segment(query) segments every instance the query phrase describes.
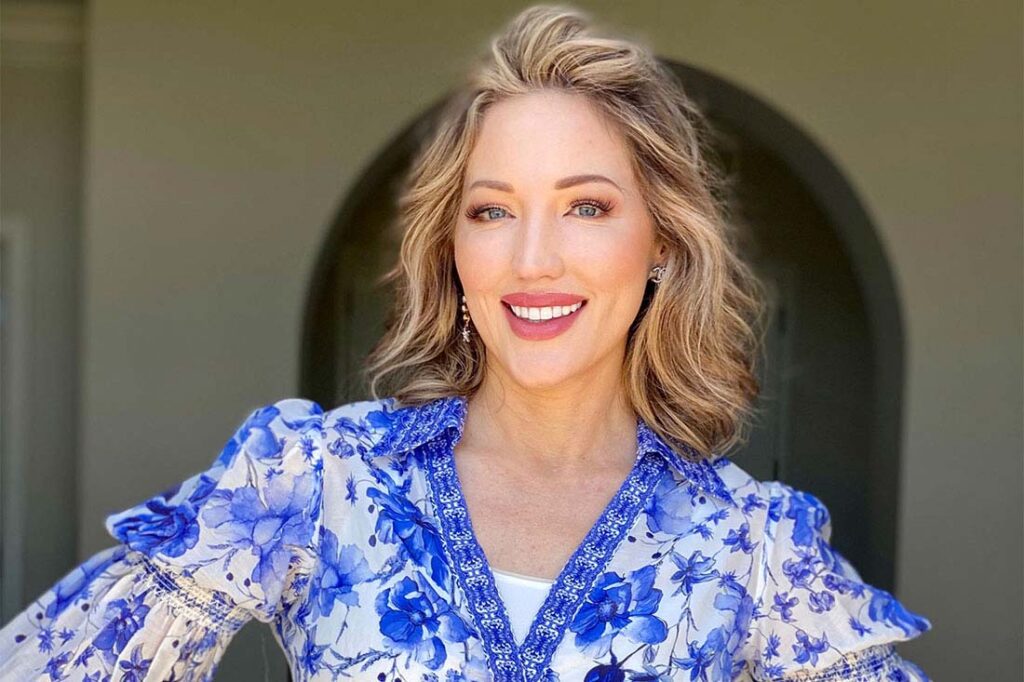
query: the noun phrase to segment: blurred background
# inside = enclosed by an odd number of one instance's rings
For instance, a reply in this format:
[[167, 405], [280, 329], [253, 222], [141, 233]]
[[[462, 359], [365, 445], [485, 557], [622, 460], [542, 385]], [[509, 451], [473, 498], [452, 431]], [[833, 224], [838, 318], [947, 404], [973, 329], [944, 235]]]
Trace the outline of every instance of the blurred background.
[[[297, 394], [329, 407], [368, 396], [358, 376], [361, 359], [379, 334], [389, 294], [374, 284], [394, 256], [399, 238], [390, 225], [397, 183], [437, 109], [490, 36], [527, 3], [515, 2], [170, 2], [111, 0], [52, 2], [1, 0], [0, 5], [0, 342], [3, 348], [0, 387], [0, 614], [4, 623], [79, 562], [111, 543], [102, 519], [206, 468], [251, 408]], [[760, 478], [778, 478], [819, 495], [833, 512], [834, 544], [872, 582], [931, 620], [935, 629], [899, 649], [939, 680], [1021, 680], [1024, 645], [1024, 480], [1022, 117], [1022, 3], [668, 1], [575, 3], [603, 22], [652, 46], [714, 122], [723, 163], [735, 181], [732, 200], [745, 254], [769, 286], [772, 315], [762, 373], [762, 414], [747, 445], [730, 455]], [[217, 680], [287, 679], [287, 667], [269, 628], [253, 622], [237, 636], [221, 665]]]

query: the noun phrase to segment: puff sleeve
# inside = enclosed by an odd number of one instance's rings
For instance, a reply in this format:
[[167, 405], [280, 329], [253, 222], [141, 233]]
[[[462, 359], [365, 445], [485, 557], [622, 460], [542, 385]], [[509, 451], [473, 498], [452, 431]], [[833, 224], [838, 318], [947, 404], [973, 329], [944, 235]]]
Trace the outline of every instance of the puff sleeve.
[[119, 542], [78, 565], [0, 630], [0, 680], [209, 680], [233, 635], [252, 618], [269, 623], [302, 597], [315, 567], [322, 511], [322, 407], [311, 401], [291, 397], [255, 410], [238, 428], [208, 470], [130, 508], [106, 517], [106, 529]]
[[908, 610], [892, 594], [863, 582], [854, 567], [829, 544], [831, 525], [828, 510], [818, 498], [779, 482], [769, 482], [764, 548], [758, 566], [758, 585], [754, 613], [744, 651], [749, 670], [755, 680], [782, 682], [788, 680], [873, 682], [877, 681], [924, 682], [929, 679], [919, 667], [901, 657], [892, 644], [913, 638], [932, 628], [929, 620]]

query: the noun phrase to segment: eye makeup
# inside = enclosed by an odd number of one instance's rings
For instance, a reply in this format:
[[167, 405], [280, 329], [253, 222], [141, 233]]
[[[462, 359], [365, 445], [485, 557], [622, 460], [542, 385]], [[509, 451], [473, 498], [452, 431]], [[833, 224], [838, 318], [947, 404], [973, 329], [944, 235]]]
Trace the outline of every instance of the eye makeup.
[[[614, 208], [614, 204], [610, 201], [593, 198], [583, 198], [571, 202], [570, 206], [571, 210], [581, 206], [591, 206], [600, 210], [602, 214], [593, 216], [578, 216], [588, 218], [598, 218], [608, 213]], [[480, 222], [490, 222], [486, 220], [480, 220], [480, 216], [491, 210], [508, 211], [503, 207], [497, 204], [485, 203], [472, 205], [466, 210], [465, 215], [468, 219]]]

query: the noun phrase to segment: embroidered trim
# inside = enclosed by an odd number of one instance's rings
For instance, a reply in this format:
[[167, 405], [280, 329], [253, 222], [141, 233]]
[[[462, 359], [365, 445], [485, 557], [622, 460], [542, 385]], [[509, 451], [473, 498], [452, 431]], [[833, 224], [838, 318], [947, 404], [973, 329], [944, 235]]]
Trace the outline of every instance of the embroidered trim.
[[483, 647], [497, 682], [534, 680], [543, 673], [574, 615], [597, 576], [604, 570], [615, 550], [629, 531], [665, 469], [667, 460], [652, 453], [643, 453], [611, 501], [558, 576], [533, 621], [521, 649], [516, 644], [506, 608], [501, 600], [485, 555], [475, 537], [454, 464], [454, 438], [441, 438], [425, 444], [424, 460], [433, 501], [438, 513], [441, 536], [455, 574], [465, 592], [470, 611], [480, 630]]
[[715, 462], [702, 457], [698, 451], [686, 443], [680, 443], [679, 446], [692, 460], [682, 456], [673, 449], [650, 428], [642, 419], [638, 419], [637, 439], [641, 452], [651, 450], [658, 452], [668, 460], [691, 483], [700, 490], [716, 496], [734, 506], [738, 506], [721, 477], [717, 473]]
[[521, 656], [526, 680], [534, 680], [543, 675], [568, 626], [595, 580], [605, 569], [610, 559], [632, 526], [658, 481], [665, 474], [666, 460], [644, 453], [605, 511], [569, 560], [540, 608], [524, 641]]
[[[367, 453], [369, 458], [387, 454], [396, 455], [412, 450], [435, 438], [447, 429], [454, 429], [457, 434], [461, 435], [467, 409], [467, 398], [460, 395], [450, 395], [419, 405], [412, 405], [393, 410], [389, 426]], [[737, 506], [726, 485], [717, 472], [716, 461], [709, 460], [687, 443], [680, 442], [676, 445], [686, 456], [682, 455], [654, 432], [639, 416], [637, 422], [638, 455], [650, 451], [658, 452], [675, 468], [698, 489]], [[394, 398], [388, 398], [389, 404], [394, 406]]]
[[889, 674], [904, 671], [903, 660], [891, 645], [877, 645], [860, 651], [846, 654], [837, 662], [819, 671], [802, 670], [779, 677], [766, 678], [766, 682], [874, 682], [881, 679], [902, 679]]
[[470, 611], [480, 631], [482, 644], [491, 668], [496, 677], [495, 682], [520, 682], [524, 679], [517, 649], [506, 610], [501, 602], [484, 554], [473, 534], [466, 504], [457, 477], [453, 458], [454, 439], [436, 439], [425, 444], [424, 461], [433, 502], [438, 514], [441, 540], [448, 554], [452, 568], [465, 593]]
[[170, 606], [174, 614], [199, 623], [207, 629], [217, 631], [220, 635], [231, 636], [251, 619], [249, 615], [243, 608], [234, 605], [226, 595], [204, 589], [191, 579], [174, 573], [158, 565], [143, 553], [132, 550], [133, 560], [141, 563], [145, 570], [146, 581]]
[[[460, 434], [465, 414], [466, 400], [461, 396], [449, 396], [420, 405], [408, 406], [394, 410], [391, 414], [392, 421], [381, 437], [371, 448], [367, 456], [371, 458], [384, 454], [397, 455], [415, 448], [438, 435], [444, 428], [455, 428]], [[394, 404], [394, 399], [389, 399], [390, 406]]]

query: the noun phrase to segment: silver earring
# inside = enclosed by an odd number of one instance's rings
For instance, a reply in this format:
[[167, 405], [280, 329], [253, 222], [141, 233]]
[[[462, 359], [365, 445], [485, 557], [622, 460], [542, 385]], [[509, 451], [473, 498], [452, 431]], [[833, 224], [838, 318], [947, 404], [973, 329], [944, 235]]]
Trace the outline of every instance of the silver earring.
[[470, 329], [469, 325], [470, 319], [468, 308], [465, 295], [463, 293], [461, 307], [463, 323], [463, 327], [461, 331], [462, 337], [464, 342], [469, 343], [470, 341]]
[[662, 265], [657, 265], [652, 268], [651, 273], [649, 279], [656, 284], [660, 283], [663, 279], [664, 274], [667, 268]]

